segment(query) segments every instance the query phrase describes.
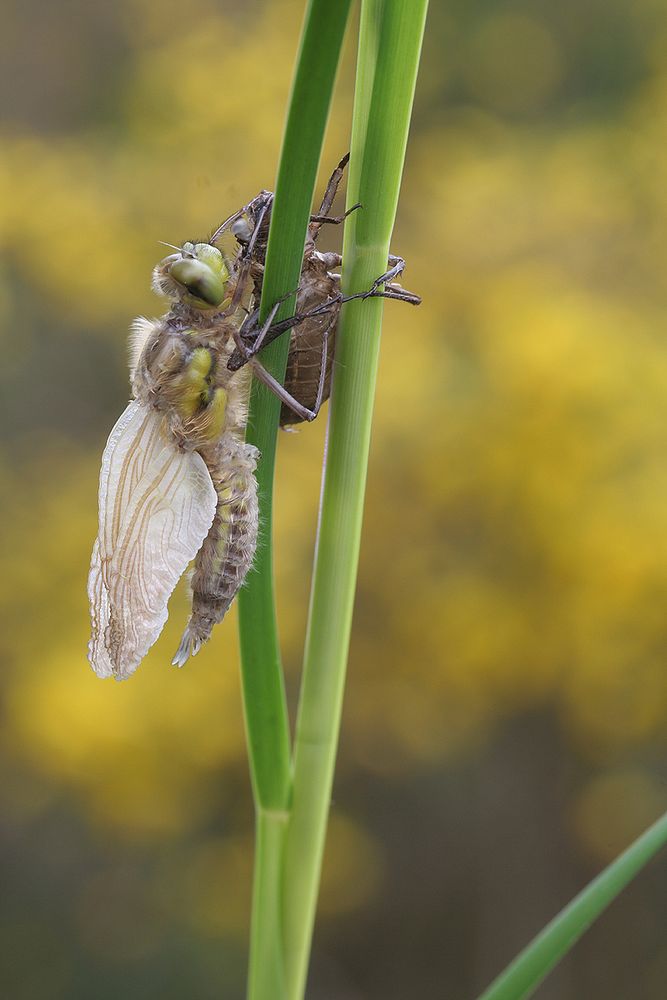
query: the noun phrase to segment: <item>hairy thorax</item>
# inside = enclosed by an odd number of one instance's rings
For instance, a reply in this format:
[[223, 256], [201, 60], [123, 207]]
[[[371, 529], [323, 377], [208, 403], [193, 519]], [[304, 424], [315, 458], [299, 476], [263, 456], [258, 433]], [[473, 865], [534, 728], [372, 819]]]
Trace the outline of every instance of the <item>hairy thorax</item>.
[[202, 315], [201, 311], [180, 307], [158, 321], [141, 320], [134, 328], [143, 341], [133, 376], [133, 388], [136, 398], [152, 408], [164, 413], [169, 431], [178, 447], [184, 451], [205, 450], [227, 432], [238, 433], [244, 427], [249, 377], [247, 371], [229, 372], [227, 362], [234, 348], [233, 320], [223, 315]]

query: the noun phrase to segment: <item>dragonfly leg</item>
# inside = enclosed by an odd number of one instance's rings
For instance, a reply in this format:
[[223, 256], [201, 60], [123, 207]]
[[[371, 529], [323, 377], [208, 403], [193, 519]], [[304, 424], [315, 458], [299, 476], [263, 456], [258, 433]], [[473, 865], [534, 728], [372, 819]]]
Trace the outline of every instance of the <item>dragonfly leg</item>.
[[276, 395], [280, 402], [298, 416], [301, 420], [310, 421], [314, 420], [320, 411], [324, 396], [328, 355], [329, 327], [322, 328], [322, 340], [320, 362], [320, 371], [315, 401], [312, 410], [305, 406], [298, 400], [277, 380], [267, 371], [261, 363], [254, 358], [251, 362], [253, 374], [257, 377]]
[[264, 323], [261, 327], [253, 344], [252, 353], [255, 354], [260, 351], [272, 326], [278, 311], [282, 303], [294, 293], [289, 293], [276, 301], [269, 312]]
[[318, 228], [323, 223], [339, 225], [351, 214], [358, 209], [363, 207], [361, 203], [357, 203], [338, 216], [319, 215], [311, 215], [310, 220], [311, 224], [318, 224]]
[[255, 357], [263, 347], [271, 343], [284, 333], [300, 323], [304, 317], [298, 314], [277, 323], [273, 322], [281, 305], [287, 300], [298, 293], [296, 289], [279, 298], [273, 305], [259, 331], [255, 332], [259, 318], [259, 309], [249, 313], [238, 329], [233, 329], [232, 334], [236, 348], [228, 360], [227, 367], [229, 371], [237, 371]]
[[248, 330], [255, 329], [258, 321], [259, 309], [249, 314], [239, 328], [233, 330], [233, 337], [237, 351], [241, 354], [242, 363], [231, 370], [236, 370], [252, 359], [261, 348], [274, 321], [281, 304], [294, 292], [278, 300], [272, 307], [265, 321], [250, 345], [247, 340]]
[[370, 289], [364, 294], [368, 297], [377, 291], [380, 285], [390, 283], [392, 279], [398, 277], [404, 270], [406, 263], [404, 259], [392, 254], [388, 254], [388, 260], [389, 268], [374, 281]]
[[373, 293], [373, 297], [382, 297], [405, 302], [412, 305], [420, 305], [422, 301], [421, 297], [415, 293], [413, 293], [397, 284], [387, 283], [382, 291], [377, 291]]
[[328, 354], [329, 327], [325, 326], [322, 330], [322, 351], [320, 361], [320, 373], [318, 383], [318, 388], [315, 402], [312, 412], [312, 416], [307, 419], [313, 420], [318, 414], [322, 404], [325, 388]]
[[[252, 358], [249, 362], [254, 376], [266, 386], [279, 400], [296, 414], [301, 420], [310, 421], [316, 418], [317, 410], [310, 410], [293, 397], [285, 388], [256, 358]], [[319, 380], [323, 383], [322, 375]]]
[[344, 173], [346, 167], [349, 161], [350, 155], [348, 151], [342, 158], [334, 170], [328, 182], [317, 216], [328, 216]]
[[348, 163], [350, 154], [347, 153], [338, 164], [332, 174], [327, 185], [322, 201], [317, 213], [311, 216], [308, 231], [309, 238], [314, 243], [318, 236], [321, 225], [326, 223], [335, 224], [341, 224], [347, 216], [362, 206], [359, 204], [355, 205], [340, 216], [330, 216], [329, 214], [346, 167]]
[[386, 298], [405, 302], [412, 305], [420, 305], [422, 301], [421, 297], [415, 293], [411, 292], [399, 285], [394, 284], [390, 284], [381, 289], [372, 287], [365, 291], [345, 296], [338, 300], [341, 304], [358, 299], [363, 300], [370, 298]]
[[390, 254], [388, 260], [390, 267], [387, 271], [377, 278], [366, 291], [343, 297], [341, 303], [357, 299], [366, 299], [372, 297], [384, 297], [406, 302], [418, 306], [421, 302], [421, 297], [404, 289], [399, 285], [390, 283], [392, 279], [400, 275], [405, 267], [405, 259]]
[[382, 284], [388, 283], [394, 278], [399, 276], [403, 271], [405, 267], [405, 259], [390, 254], [388, 258], [389, 269], [382, 275], [374, 281], [373, 286], [375, 288]]
[[[258, 334], [252, 335], [257, 323], [257, 311], [248, 316], [239, 330], [234, 332], [234, 338], [237, 349], [230, 358], [227, 365], [229, 370], [235, 371], [254, 358], [261, 348], [271, 343], [283, 334], [306, 320], [326, 313], [348, 301], [373, 297], [383, 297], [405, 302], [412, 305], [420, 305], [421, 297], [389, 281], [403, 270], [406, 261], [392, 255], [389, 259], [389, 263], [394, 262], [390, 269], [373, 282], [369, 289], [347, 296], [337, 293], [318, 305], [304, 313], [296, 313], [284, 320], [273, 323], [278, 307], [289, 295], [280, 300], [275, 304]], [[379, 287], [388, 281], [384, 288]]]

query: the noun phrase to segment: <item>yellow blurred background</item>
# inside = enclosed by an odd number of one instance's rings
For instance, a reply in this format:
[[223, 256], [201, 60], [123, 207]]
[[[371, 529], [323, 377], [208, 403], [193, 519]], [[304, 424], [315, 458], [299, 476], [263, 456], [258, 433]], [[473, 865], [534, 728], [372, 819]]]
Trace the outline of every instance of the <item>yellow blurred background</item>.
[[[409, 997], [472, 997], [585, 882], [667, 806], [667, 341], [667, 17], [662, 0], [548, 3], [544, 0], [452, 0], [431, 10], [394, 246], [408, 261], [404, 284], [424, 296], [420, 309], [388, 303], [344, 726], [309, 994], [312, 1000], [404, 1000]], [[204, 234], [273, 180], [303, 6], [301, 1], [121, 0], [114, 4], [23, 0], [4, 12], [1, 55], [0, 274], [2, 450], [1, 709], [2, 977], [11, 1000], [243, 997], [252, 857], [252, 814], [240, 703], [235, 613], [182, 672], [168, 666], [185, 618], [185, 594], [178, 590], [164, 635], [128, 684], [102, 683], [88, 668], [86, 578], [96, 519], [97, 474], [106, 435], [127, 401], [126, 333], [132, 317], [163, 310], [148, 287], [161, 240], [177, 243]], [[667, 994], [667, 860], [661, 859], [625, 894], [537, 995], [542, 1000], [661, 999]], [[280, 442], [276, 536], [279, 609], [292, 706], [297, 690], [325, 418]], [[347, 45], [318, 188], [348, 145], [355, 45]]]

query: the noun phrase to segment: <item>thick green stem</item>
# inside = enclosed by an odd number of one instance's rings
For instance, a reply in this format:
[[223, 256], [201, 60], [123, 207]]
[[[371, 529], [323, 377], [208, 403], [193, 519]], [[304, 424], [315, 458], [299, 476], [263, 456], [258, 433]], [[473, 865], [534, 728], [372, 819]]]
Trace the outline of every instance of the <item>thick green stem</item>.
[[[381, 299], [349, 304], [342, 317], [337, 342], [337, 372], [330, 406], [328, 445], [299, 709], [295, 739], [293, 794], [285, 848], [284, 891], [285, 959], [289, 1000], [301, 1000], [304, 994], [336, 754], [356, 579], [382, 313]], [[364, 209], [352, 215], [345, 234], [343, 284], [345, 292], [366, 289], [385, 268], [397, 204], [426, 12], [427, 0], [368, 0], [362, 4], [358, 77], [354, 113], [348, 205], [360, 201]]]
[[[277, 398], [256, 380], [251, 395], [247, 440], [259, 447], [261, 458], [257, 472], [261, 517], [261, 530], [253, 570], [239, 596], [239, 610], [243, 688], [251, 772], [256, 802], [265, 809], [287, 808], [290, 785], [289, 760], [289, 734], [275, 612], [272, 561], [272, 498], [279, 405]], [[271, 221], [260, 313], [263, 318], [272, 305], [299, 283], [305, 236], [322, 144], [350, 0], [330, 5], [329, 0], [311, 0], [307, 9], [287, 119]], [[262, 353], [261, 361], [277, 378], [283, 378], [290, 338], [283, 336]], [[277, 317], [289, 316], [293, 304], [286, 300]]]
[[[254, 884], [250, 954], [249, 993], [250, 1000], [282, 1000], [284, 995], [281, 923], [281, 859], [285, 812], [289, 807], [291, 786], [289, 729], [275, 610], [272, 557], [272, 497], [279, 404], [277, 398], [256, 382], [252, 392], [247, 439], [258, 447], [262, 456], [257, 472], [261, 525], [254, 569], [239, 597], [239, 610], [243, 693], [251, 775], [257, 815], [257, 855]], [[325, 128], [351, 0], [310, 0], [307, 6], [287, 118], [273, 207], [260, 314], [264, 317], [276, 301], [299, 284], [305, 238]], [[282, 337], [262, 353], [261, 361], [278, 379], [283, 379], [290, 337]], [[277, 318], [289, 315], [293, 303], [285, 301]]]
[[249, 971], [248, 1000], [265, 1000], [284, 997], [286, 989], [279, 902], [283, 848], [287, 819], [287, 812], [267, 811], [259, 809], [256, 815], [255, 871], [253, 890], [251, 934], [254, 949]]

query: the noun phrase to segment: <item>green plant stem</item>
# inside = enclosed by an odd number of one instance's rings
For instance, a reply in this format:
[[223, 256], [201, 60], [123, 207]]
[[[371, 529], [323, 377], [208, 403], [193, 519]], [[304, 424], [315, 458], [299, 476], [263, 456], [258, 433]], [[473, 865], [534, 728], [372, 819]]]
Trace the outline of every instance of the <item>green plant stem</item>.
[[[251, 397], [247, 440], [258, 447], [262, 457], [257, 470], [260, 511], [260, 536], [252, 574], [239, 596], [239, 613], [243, 695], [251, 776], [257, 816], [257, 846], [253, 898], [248, 996], [253, 1000], [280, 1000], [283, 996], [283, 966], [281, 952], [280, 862], [285, 823], [291, 792], [289, 730], [275, 609], [272, 557], [272, 497], [277, 430], [280, 404], [273, 394], [255, 380]], [[291, 94], [278, 173], [267, 252], [260, 315], [264, 318], [274, 302], [299, 284], [305, 238], [325, 128], [351, 0], [310, 0], [307, 6]], [[290, 337], [282, 337], [261, 354], [261, 362], [278, 378], [283, 380]], [[286, 300], [278, 314], [278, 319], [290, 314], [293, 303]]]
[[634, 877], [667, 842], [667, 814], [665, 814], [614, 861], [558, 914], [478, 999], [481, 1000], [523, 1000], [531, 995], [548, 973], [573, 946], [597, 918]]
[[[256, 802], [263, 808], [284, 810], [288, 805], [290, 784], [289, 734], [275, 612], [272, 564], [272, 498], [277, 430], [280, 404], [277, 398], [255, 379], [251, 395], [247, 440], [258, 447], [261, 457], [257, 471], [261, 517], [261, 529], [253, 570], [239, 596], [242, 673], [251, 773]], [[305, 238], [322, 144], [350, 0], [333, 4], [325, 0], [311, 0], [307, 9], [291, 95], [273, 205], [260, 312], [263, 319], [275, 301], [298, 286]], [[271, 373], [283, 379], [290, 337], [284, 336], [262, 352], [261, 361]], [[277, 319], [290, 315], [294, 303], [290, 299], [281, 306]]]
[[[327, 454], [295, 744], [292, 806], [286, 834], [284, 877], [284, 931], [288, 1000], [301, 1000], [304, 994], [337, 746], [356, 579], [383, 302], [375, 299], [346, 306], [337, 337], [337, 370], [330, 407]], [[343, 286], [346, 292], [366, 289], [385, 268], [396, 210], [426, 12], [427, 0], [368, 0], [362, 4], [357, 86], [355, 97], [348, 204], [361, 202], [363, 209], [353, 214], [345, 232]]]
[[268, 811], [260, 807], [256, 812], [256, 833], [251, 928], [251, 959], [249, 967], [248, 996], [265, 999], [274, 998], [278, 1000], [285, 995], [285, 978], [279, 898], [283, 846], [288, 812]]

